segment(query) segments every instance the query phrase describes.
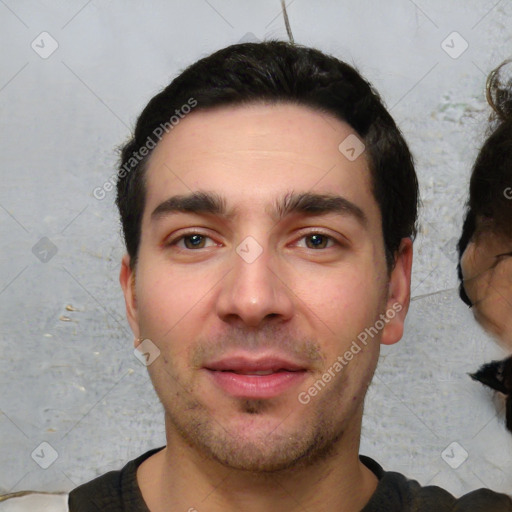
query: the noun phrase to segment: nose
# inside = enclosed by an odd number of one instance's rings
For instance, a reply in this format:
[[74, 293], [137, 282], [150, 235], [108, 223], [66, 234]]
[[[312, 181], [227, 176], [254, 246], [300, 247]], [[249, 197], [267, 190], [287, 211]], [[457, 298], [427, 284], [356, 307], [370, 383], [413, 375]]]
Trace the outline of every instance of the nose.
[[217, 298], [217, 314], [222, 320], [235, 326], [261, 327], [263, 323], [271, 321], [276, 322], [287, 320], [292, 317], [294, 305], [293, 293], [287, 284], [285, 275], [280, 274], [277, 263], [277, 258], [271, 258], [267, 248], [253, 261], [234, 251], [232, 259], [233, 263], [232, 269], [222, 281], [221, 289]]

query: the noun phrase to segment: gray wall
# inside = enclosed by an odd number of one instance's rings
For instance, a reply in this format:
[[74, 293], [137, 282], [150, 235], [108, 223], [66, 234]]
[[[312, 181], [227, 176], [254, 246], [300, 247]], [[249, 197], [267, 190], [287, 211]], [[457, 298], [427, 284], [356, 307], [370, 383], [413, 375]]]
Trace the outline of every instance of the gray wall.
[[[137, 2], [133, 0], [20, 1], [6, 0], [0, 3], [2, 26], [0, 33], [1, 174], [0, 211], [0, 389], [0, 493], [24, 489], [67, 490], [108, 470], [115, 469], [147, 449], [165, 444], [162, 411], [143, 366], [132, 354], [132, 335], [126, 321], [118, 274], [123, 251], [112, 191], [101, 202], [91, 192], [114, 172], [115, 148], [124, 141], [144, 104], [183, 67], [214, 50], [247, 38], [286, 38], [278, 0], [251, 1], [211, 0]], [[423, 200], [420, 233], [415, 244], [411, 308], [403, 341], [384, 350], [367, 402], [361, 451], [381, 462], [388, 469], [402, 472], [422, 482], [441, 485], [456, 494], [486, 485], [502, 491], [512, 491], [512, 436], [507, 433], [492, 395], [465, 374], [487, 360], [505, 355], [481, 329], [457, 296], [454, 249], [461, 225], [470, 167], [482, 139], [488, 113], [483, 92], [486, 74], [511, 53], [511, 2], [491, 0], [403, 0], [323, 1], [291, 0], [288, 10], [296, 42], [322, 49], [356, 65], [379, 90], [415, 153]]]

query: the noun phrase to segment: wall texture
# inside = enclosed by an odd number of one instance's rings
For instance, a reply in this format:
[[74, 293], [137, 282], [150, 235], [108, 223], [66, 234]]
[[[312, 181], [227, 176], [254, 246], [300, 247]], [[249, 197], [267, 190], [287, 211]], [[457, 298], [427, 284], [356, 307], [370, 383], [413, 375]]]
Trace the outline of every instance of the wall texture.
[[[0, 251], [0, 493], [25, 489], [65, 491], [108, 470], [115, 469], [147, 449], [165, 444], [162, 412], [143, 365], [133, 356], [133, 340], [125, 315], [118, 275], [123, 250], [112, 190], [102, 201], [94, 198], [93, 189], [104, 184], [115, 171], [116, 147], [127, 138], [135, 119], [147, 100], [186, 65], [218, 48], [246, 39], [287, 38], [278, 1], [193, 0], [189, 2], [117, 0], [27, 1], [0, 1], [2, 23], [0, 81], [1, 128]], [[487, 73], [511, 54], [511, 3], [497, 0], [364, 0], [360, 2], [291, 0], [288, 10], [296, 42], [320, 48], [354, 64], [376, 86], [402, 129], [415, 155], [423, 200], [413, 273], [412, 302], [403, 341], [385, 349], [367, 399], [361, 452], [376, 458], [387, 469], [399, 471], [424, 483], [439, 484], [457, 495], [482, 486], [512, 492], [512, 436], [505, 430], [500, 402], [466, 375], [482, 363], [505, 355], [474, 321], [468, 308], [457, 298], [455, 244], [461, 228], [470, 168], [483, 136], [488, 112], [483, 91]]]

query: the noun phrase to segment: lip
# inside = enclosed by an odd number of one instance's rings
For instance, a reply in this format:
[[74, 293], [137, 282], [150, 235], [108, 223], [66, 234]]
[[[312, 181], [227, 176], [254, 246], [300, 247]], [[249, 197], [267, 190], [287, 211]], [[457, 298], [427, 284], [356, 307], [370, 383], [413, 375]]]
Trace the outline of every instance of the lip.
[[277, 355], [268, 355], [257, 357], [252, 357], [242, 354], [223, 358], [203, 365], [206, 369], [218, 371], [251, 372], [272, 370], [273, 371], [283, 370], [292, 371], [306, 370], [305, 366], [299, 363]]
[[[293, 387], [298, 385], [304, 380], [308, 369], [299, 363], [277, 355], [268, 355], [257, 358], [244, 355], [238, 355], [224, 358], [207, 364], [203, 367], [214, 384], [233, 397], [261, 399], [276, 397]], [[271, 372], [264, 375], [255, 375], [254, 372]]]

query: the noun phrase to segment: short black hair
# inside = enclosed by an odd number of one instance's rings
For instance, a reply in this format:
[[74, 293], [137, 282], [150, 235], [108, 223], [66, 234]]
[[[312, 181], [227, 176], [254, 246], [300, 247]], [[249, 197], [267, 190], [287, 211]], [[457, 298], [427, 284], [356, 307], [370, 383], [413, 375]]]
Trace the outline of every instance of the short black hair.
[[136, 266], [141, 234], [141, 224], [145, 200], [145, 174], [146, 164], [151, 153], [149, 142], [157, 135], [173, 126], [172, 116], [177, 120], [194, 105], [194, 111], [217, 107], [261, 103], [289, 103], [306, 106], [331, 115], [349, 124], [364, 142], [372, 180], [372, 192], [381, 211], [383, 236], [388, 270], [393, 268], [397, 251], [403, 238], [415, 238], [419, 195], [417, 178], [411, 153], [401, 133], [375, 90], [352, 66], [319, 50], [281, 41], [267, 41], [259, 43], [242, 43], [229, 46], [199, 60], [187, 68], [149, 102], [137, 120], [133, 137], [122, 147], [118, 174], [116, 203], [120, 214], [124, 238], [132, 269]]

